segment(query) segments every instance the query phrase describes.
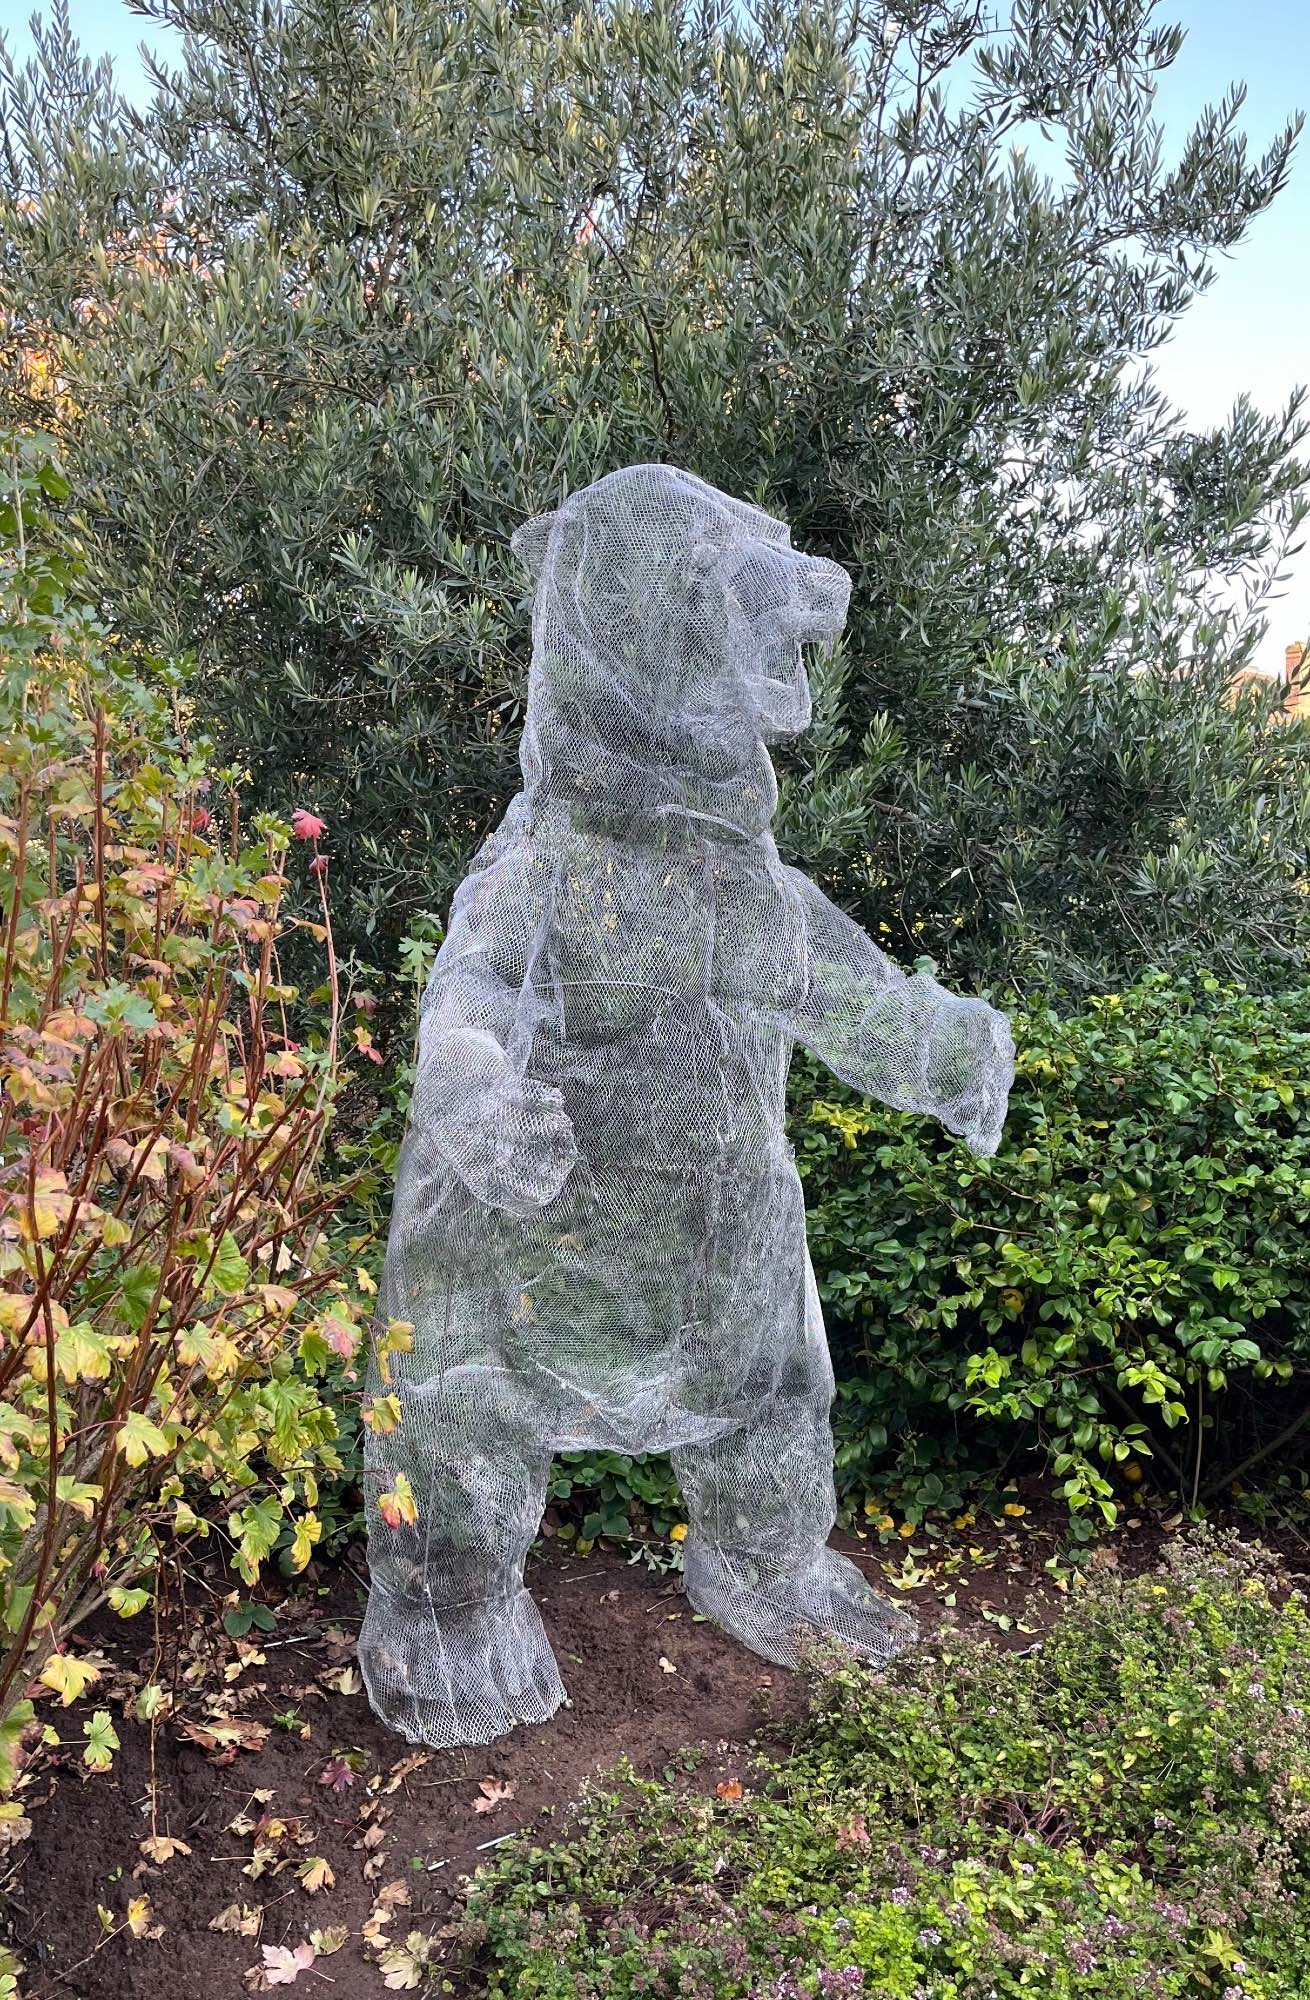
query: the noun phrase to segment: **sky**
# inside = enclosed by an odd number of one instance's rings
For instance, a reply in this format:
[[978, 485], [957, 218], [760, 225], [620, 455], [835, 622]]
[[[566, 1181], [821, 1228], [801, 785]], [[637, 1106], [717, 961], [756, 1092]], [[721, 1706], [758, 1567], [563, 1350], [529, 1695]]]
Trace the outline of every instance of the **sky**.
[[[1298, 383], [1310, 382], [1310, 129], [1302, 141], [1289, 186], [1220, 269], [1209, 292], [1190, 308], [1157, 358], [1157, 373], [1167, 394], [1198, 424], [1217, 424], [1243, 391], [1262, 409], [1277, 410]], [[1171, 157], [1204, 104], [1218, 100], [1233, 82], [1245, 81], [1249, 93], [1241, 122], [1255, 153], [1263, 149], [1292, 112], [1310, 109], [1310, 6], [1299, 0], [1163, 0], [1159, 18], [1180, 23], [1187, 31], [1182, 53], [1163, 79], [1157, 108]], [[124, 0], [68, 0], [71, 22], [87, 54], [112, 56], [120, 86], [131, 95], [144, 96], [147, 88], [137, 49], [144, 38], [165, 58], [177, 48], [174, 35], [132, 14]], [[1306, 525], [1307, 547], [1291, 560], [1277, 600], [1269, 608], [1270, 629], [1257, 659], [1269, 671], [1281, 666], [1287, 642], [1310, 637], [1310, 526]], [[20, 56], [30, 47], [22, 0], [0, 0], [0, 24]]]

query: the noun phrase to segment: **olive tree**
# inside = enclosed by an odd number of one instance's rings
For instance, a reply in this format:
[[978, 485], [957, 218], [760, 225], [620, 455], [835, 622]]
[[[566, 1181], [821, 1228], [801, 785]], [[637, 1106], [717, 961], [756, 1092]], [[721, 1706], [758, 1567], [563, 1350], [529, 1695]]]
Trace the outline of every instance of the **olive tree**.
[[1167, 144], [1155, 114], [1156, 87], [1182, 39], [1144, 0], [1017, 0], [1001, 27], [954, 0], [702, 0], [387, 0], [147, 0], [137, 10], [182, 31], [182, 55], [134, 110], [55, 22], [27, 70], [0, 69], [0, 379], [14, 418], [58, 431], [76, 491], [66, 524], [120, 628], [194, 655], [193, 699], [270, 798], [292, 790], [329, 821], [357, 944], [384, 963], [416, 911], [435, 908], [513, 788], [529, 632], [508, 536], [519, 520], [625, 461], [668, 458], [787, 516], [803, 546], [844, 563], [855, 584], [845, 643], [819, 679], [818, 722], [785, 774], [780, 839], [895, 950], [932, 952], [958, 976], [1087, 988], [1178, 950], [1268, 979], [1302, 952], [1307, 819], [1306, 734], [1275, 723], [1271, 699], [1228, 692], [1259, 638], [1259, 603], [1303, 517], [1300, 404], [1266, 417], [1240, 396], [1219, 428], [1198, 432], [1161, 395], [1150, 358], [1288, 177], [1296, 123], [1250, 153], [1235, 92]]

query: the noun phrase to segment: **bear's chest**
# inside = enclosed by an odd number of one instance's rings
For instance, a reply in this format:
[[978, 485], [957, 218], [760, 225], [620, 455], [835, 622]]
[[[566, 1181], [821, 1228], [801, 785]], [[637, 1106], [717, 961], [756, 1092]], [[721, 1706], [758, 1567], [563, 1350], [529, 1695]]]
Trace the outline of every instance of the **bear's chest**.
[[552, 979], [561, 1000], [565, 1038], [606, 1039], [696, 1008], [744, 1019], [793, 1014], [805, 998], [807, 970], [803, 919], [792, 895], [767, 867], [729, 859], [670, 860], [613, 848], [598, 852], [587, 866], [568, 869], [553, 896], [549, 949]]

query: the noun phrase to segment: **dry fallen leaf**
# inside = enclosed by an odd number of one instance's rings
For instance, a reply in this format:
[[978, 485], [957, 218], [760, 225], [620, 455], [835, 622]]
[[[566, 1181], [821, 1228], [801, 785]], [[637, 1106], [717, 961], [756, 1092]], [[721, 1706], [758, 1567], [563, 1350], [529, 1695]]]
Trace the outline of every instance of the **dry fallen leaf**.
[[204, 1750], [215, 1765], [231, 1764], [240, 1750], [255, 1751], [263, 1747], [270, 1733], [267, 1725], [241, 1718], [226, 1720], [212, 1718], [202, 1724], [183, 1719], [179, 1725], [181, 1734]]
[[381, 1794], [385, 1796], [394, 1793], [409, 1774], [430, 1762], [432, 1753], [427, 1751], [417, 1751], [403, 1758], [390, 1769], [386, 1783], [381, 1786]]
[[335, 1659], [342, 1659], [354, 1654], [356, 1647], [355, 1637], [345, 1629], [335, 1624], [329, 1624], [323, 1628], [319, 1641], [329, 1656]]
[[149, 1858], [161, 1864], [165, 1864], [177, 1854], [188, 1855], [193, 1851], [184, 1840], [165, 1835], [152, 1835], [142, 1840], [139, 1844], [140, 1851]]
[[339, 1795], [355, 1784], [356, 1774], [349, 1764], [344, 1758], [337, 1757], [329, 1760], [320, 1773], [318, 1781], [320, 1785], [329, 1787]]
[[153, 1911], [150, 1896], [143, 1894], [129, 1900], [126, 1912], [126, 1923], [132, 1935], [137, 1938], [159, 1939], [164, 1935], [164, 1925], [152, 1923]]
[[310, 1932], [310, 1941], [319, 1957], [328, 1956], [340, 1950], [348, 1941], [350, 1934], [349, 1927], [343, 1924], [322, 1929], [316, 1929]]
[[479, 1782], [480, 1796], [473, 1800], [472, 1805], [475, 1813], [484, 1814], [494, 1810], [497, 1805], [514, 1797], [514, 1787], [512, 1783], [505, 1783], [492, 1776], [488, 1776]]
[[258, 1936], [262, 1923], [262, 1910], [257, 1907], [233, 1903], [227, 1906], [211, 1919], [208, 1926], [210, 1930], [248, 1937]]
[[311, 1856], [299, 1865], [296, 1871], [298, 1881], [308, 1893], [314, 1894], [324, 1889], [329, 1889], [334, 1885], [335, 1875], [325, 1858], [318, 1856]]
[[404, 1879], [397, 1879], [383, 1886], [378, 1892], [372, 1909], [362, 1928], [361, 1935], [364, 1941], [379, 1949], [388, 1943], [384, 1928], [392, 1921], [396, 1907], [410, 1903], [411, 1897], [409, 1886]]
[[666, 1674], [676, 1674], [678, 1670], [674, 1663], [665, 1656], [661, 1655], [658, 1662], [660, 1670]]
[[344, 1696], [354, 1696], [360, 1694], [363, 1688], [362, 1678], [354, 1664], [348, 1664], [330, 1669], [320, 1676], [321, 1683], [326, 1687]]
[[736, 1779], [720, 1783], [716, 1787], [716, 1795], [719, 1799], [730, 1802], [735, 1802], [741, 1799], [743, 1795], [743, 1784]]
[[262, 1975], [263, 1982], [268, 1987], [294, 1984], [301, 1972], [308, 1969], [315, 1963], [316, 1953], [313, 1945], [307, 1939], [292, 1949], [284, 1946], [261, 1946], [263, 1965], [257, 1969]]
[[392, 1990], [404, 1990], [416, 1988], [421, 1984], [430, 1951], [430, 1940], [420, 1931], [412, 1931], [408, 1936], [404, 1946], [393, 1946], [386, 1949], [377, 1961], [386, 1987]]

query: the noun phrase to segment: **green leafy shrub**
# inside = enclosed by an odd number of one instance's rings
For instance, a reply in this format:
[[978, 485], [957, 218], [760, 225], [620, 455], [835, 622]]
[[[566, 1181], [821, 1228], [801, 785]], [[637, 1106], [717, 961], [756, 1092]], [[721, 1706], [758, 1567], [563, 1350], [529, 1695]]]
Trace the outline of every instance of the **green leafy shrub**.
[[[340, 1471], [337, 1416], [321, 1385], [327, 1369], [350, 1366], [366, 1311], [328, 1251], [323, 1226], [335, 1203], [317, 1166], [337, 1084], [335, 1004], [318, 1048], [298, 1045], [287, 1030], [295, 992], [279, 978], [279, 942], [306, 928], [333, 967], [323, 860], [310, 884], [322, 923], [288, 915], [290, 829], [268, 815], [244, 833], [235, 790], [221, 807], [201, 757], [180, 740], [177, 672], [119, 649], [77, 595], [77, 576], [47, 546], [41, 498], [61, 493], [60, 476], [36, 441], [8, 447], [0, 509], [0, 896], [6, 920], [0, 984], [0, 1790], [29, 1717], [28, 1680], [69, 1703], [98, 1673], [67, 1647], [77, 1623], [105, 1602], [126, 1618], [149, 1604], [155, 1563], [176, 1538], [209, 1532], [207, 1510], [221, 1510], [237, 1570], [249, 1586], [282, 1537], [294, 1567], [304, 1567], [320, 1535], [319, 1480]], [[312, 841], [320, 823], [297, 813], [297, 832]], [[86, 1751], [94, 1769], [108, 1761], [103, 1739]]]
[[1075, 1515], [1111, 1518], [1145, 1458], [1187, 1500], [1206, 1496], [1278, 1448], [1294, 1456], [1310, 1378], [1310, 1265], [1304, 1255], [1310, 1198], [1310, 986], [1271, 1001], [1208, 977], [1192, 982], [1154, 972], [1124, 993], [1100, 996], [1070, 1017], [1030, 1005], [1014, 1021], [1020, 1063], [1003, 1145], [993, 1160], [978, 1162], [927, 1124], [861, 1101], [812, 1068], [795, 1071], [793, 1131], [807, 1194], [810, 1241], [839, 1379], [839, 1481], [848, 1496], [891, 1487], [916, 1519], [928, 1506], [956, 1504], [965, 1484], [1021, 1462], [1051, 1466]]
[[459, 1935], [465, 1991], [495, 2000], [661, 2000], [815, 2000], [832, 1994], [906, 2000], [1303, 2000], [1310, 1946], [1310, 1623], [1304, 1603], [1256, 1551], [1208, 1540], [1174, 1546], [1162, 1571], [1126, 1582], [1107, 1571], [1093, 1579], [1039, 1650], [1016, 1655], [949, 1633], [878, 1675], [846, 1663], [815, 1672], [811, 1714], [787, 1756], [764, 1765], [740, 1799], [695, 1797], [625, 1776], [591, 1796], [548, 1848], [513, 1848], [472, 1882]]

